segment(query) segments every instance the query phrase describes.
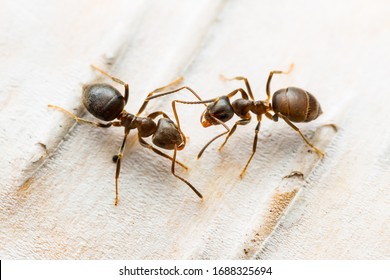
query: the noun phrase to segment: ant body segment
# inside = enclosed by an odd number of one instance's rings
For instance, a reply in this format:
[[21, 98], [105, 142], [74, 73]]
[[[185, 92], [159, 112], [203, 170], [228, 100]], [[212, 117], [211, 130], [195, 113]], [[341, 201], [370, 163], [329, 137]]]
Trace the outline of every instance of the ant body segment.
[[[118, 203], [118, 182], [123, 154], [125, 148], [127, 137], [131, 130], [137, 129], [139, 142], [142, 146], [151, 150], [157, 154], [172, 161], [171, 168], [171, 173], [190, 187], [199, 198], [203, 198], [200, 192], [186, 180], [175, 173], [175, 165], [176, 163], [185, 169], [188, 169], [185, 165], [176, 160], [176, 154], [178, 150], [182, 150], [186, 144], [186, 138], [180, 127], [176, 111], [174, 114], [176, 119], [177, 125], [171, 120], [167, 114], [161, 111], [156, 111], [144, 117], [140, 116], [148, 104], [147, 98], [138, 111], [136, 115], [127, 112], [123, 109], [127, 103], [129, 95], [129, 88], [128, 84], [91, 64], [91, 67], [110, 78], [115, 82], [124, 86], [124, 96], [114, 87], [105, 83], [96, 83], [83, 86], [82, 98], [83, 104], [88, 111], [90, 113], [98, 119], [105, 121], [105, 123], [95, 122], [80, 118], [63, 108], [53, 105], [47, 105], [50, 107], [61, 111], [67, 114], [78, 122], [89, 124], [97, 127], [106, 128], [113, 126], [118, 127], [124, 127], [124, 137], [118, 155], [113, 158], [116, 163], [115, 186], [116, 190], [115, 201], [116, 206]], [[155, 93], [160, 92], [182, 81], [182, 76], [168, 85], [156, 89], [148, 94], [148, 99]], [[152, 136], [152, 143], [160, 148], [168, 150], [173, 150], [173, 157], [169, 156], [148, 143], [143, 139]], [[155, 119], [159, 117], [157, 124]]]
[[[203, 104], [207, 107], [201, 116], [201, 123], [203, 127], [208, 127], [212, 125], [223, 125], [226, 131], [214, 137], [202, 148], [197, 157], [200, 158], [208, 146], [217, 139], [227, 134], [226, 138], [219, 148], [219, 152], [224, 147], [230, 137], [236, 130], [237, 126], [248, 124], [251, 120], [251, 112], [257, 117], [257, 124], [255, 128], [255, 133], [251, 155], [240, 175], [242, 179], [256, 151], [257, 146], [258, 134], [260, 130], [260, 126], [263, 115], [272, 120], [277, 122], [280, 117], [300, 135], [307, 145], [311, 147], [320, 157], [324, 157], [324, 153], [310, 142], [293, 123], [305, 122], [309, 122], [316, 119], [322, 112], [320, 104], [314, 96], [305, 90], [295, 87], [289, 87], [278, 90], [272, 95], [272, 102], [270, 102], [271, 98], [270, 84], [274, 74], [289, 74], [295, 65], [291, 64], [290, 69], [286, 72], [277, 70], [270, 72], [266, 86], [266, 100], [255, 100], [247, 78], [239, 76], [232, 78], [227, 78], [221, 75], [221, 78], [225, 80], [243, 80], [247, 91], [241, 88], [236, 89], [228, 94], [213, 99], [205, 100], [201, 100], [197, 94], [190, 87], [182, 87], [175, 90], [156, 95], [146, 99], [149, 100], [177, 92], [186, 89], [196, 96], [199, 101], [194, 101], [172, 100], [172, 106], [175, 110], [175, 103], [190, 104]], [[225, 123], [233, 117], [235, 114], [240, 118], [230, 129]], [[242, 96], [232, 102], [229, 100], [238, 93]], [[273, 116], [270, 112], [274, 112]]]

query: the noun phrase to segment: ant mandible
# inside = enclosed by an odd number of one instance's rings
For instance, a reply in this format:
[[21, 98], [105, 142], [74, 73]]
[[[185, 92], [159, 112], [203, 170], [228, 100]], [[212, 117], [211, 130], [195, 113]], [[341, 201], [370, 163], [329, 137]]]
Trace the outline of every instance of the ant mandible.
[[[266, 91], [267, 99], [263, 100], [255, 101], [252, 91], [247, 78], [240, 76], [232, 78], [227, 78], [221, 75], [221, 78], [225, 80], [243, 80], [246, 86], [247, 92], [241, 88], [236, 89], [228, 94], [213, 99], [205, 100], [201, 100], [194, 90], [186, 86], [167, 92], [156, 95], [146, 99], [149, 100], [177, 92], [186, 89], [196, 96], [199, 101], [194, 101], [172, 100], [172, 107], [175, 108], [175, 103], [192, 104], [205, 104], [206, 108], [202, 114], [200, 119], [203, 127], [208, 127], [212, 125], [223, 125], [226, 131], [213, 138], [202, 148], [197, 157], [200, 158], [208, 146], [217, 139], [227, 134], [225, 140], [219, 148], [219, 152], [224, 147], [230, 137], [236, 130], [237, 126], [248, 124], [251, 120], [251, 112], [257, 116], [257, 124], [255, 128], [255, 133], [252, 151], [251, 155], [240, 175], [242, 179], [256, 151], [262, 115], [276, 122], [280, 117], [300, 135], [307, 145], [308, 145], [321, 157], [325, 156], [323, 152], [312, 144], [293, 123], [305, 122], [309, 122], [316, 119], [322, 112], [321, 106], [315, 97], [310, 93], [305, 90], [295, 87], [289, 87], [278, 90], [272, 95], [272, 103], [270, 102], [271, 96], [270, 84], [274, 74], [287, 74], [291, 72], [294, 66], [292, 63], [288, 71], [275, 70], [270, 72], [266, 86]], [[241, 118], [235, 123], [231, 129], [224, 124], [235, 115]], [[231, 104], [230, 99], [238, 93], [241, 93], [241, 98], [236, 99]], [[269, 112], [274, 111], [274, 116]]]
[[[124, 96], [114, 87], [105, 83], [96, 83], [83, 86], [82, 100], [85, 107], [92, 115], [106, 123], [95, 122], [80, 118], [63, 108], [53, 105], [48, 105], [49, 107], [57, 109], [67, 114], [78, 122], [89, 124], [97, 127], [106, 128], [113, 126], [118, 127], [124, 127], [124, 138], [118, 154], [113, 159], [116, 163], [115, 188], [116, 188], [115, 205], [118, 205], [118, 182], [123, 154], [125, 148], [127, 137], [131, 130], [137, 129], [139, 142], [142, 146], [151, 150], [159, 155], [172, 161], [171, 168], [171, 173], [190, 187], [196, 194], [199, 198], [203, 198], [200, 192], [186, 180], [175, 173], [175, 162], [185, 169], [188, 169], [185, 165], [176, 160], [176, 154], [178, 150], [182, 150], [186, 144], [186, 137], [180, 127], [176, 111], [174, 113], [176, 119], [177, 125], [171, 120], [167, 114], [161, 111], [156, 111], [144, 117], [139, 116], [145, 109], [148, 103], [147, 98], [143, 103], [136, 115], [127, 112], [123, 109], [127, 103], [129, 95], [129, 88], [128, 84], [93, 65], [90, 66], [115, 82], [124, 86]], [[182, 81], [182, 76], [174, 81], [167, 85], [156, 89], [148, 94], [148, 99], [155, 93], [160, 92]], [[143, 138], [151, 137], [152, 135], [152, 143], [163, 149], [169, 150], [173, 150], [173, 157], [169, 156], [146, 142]], [[160, 116], [156, 125], [154, 119]]]

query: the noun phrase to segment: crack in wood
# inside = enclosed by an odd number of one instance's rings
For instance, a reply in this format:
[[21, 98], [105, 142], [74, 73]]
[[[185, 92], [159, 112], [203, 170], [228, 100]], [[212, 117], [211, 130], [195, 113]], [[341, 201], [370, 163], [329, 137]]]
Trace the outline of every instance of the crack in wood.
[[[245, 242], [243, 250], [244, 255], [242, 258], [250, 259], [255, 258], [261, 258], [259, 255], [265, 245], [267, 240], [277, 228], [284, 215], [287, 215], [288, 209], [292, 204], [299, 191], [302, 191], [305, 183], [302, 179], [310, 176], [317, 164], [320, 164], [321, 160], [316, 154], [307, 149], [305, 144], [301, 149], [291, 166], [292, 173], [283, 177], [281, 183], [276, 189], [270, 201], [268, 209], [268, 213], [265, 213], [265, 217], [255, 231], [251, 236], [250, 241]], [[322, 125], [317, 128], [311, 140], [322, 149], [328, 146], [337, 133], [337, 127], [333, 124], [328, 125]], [[301, 176], [289, 176], [294, 172]]]

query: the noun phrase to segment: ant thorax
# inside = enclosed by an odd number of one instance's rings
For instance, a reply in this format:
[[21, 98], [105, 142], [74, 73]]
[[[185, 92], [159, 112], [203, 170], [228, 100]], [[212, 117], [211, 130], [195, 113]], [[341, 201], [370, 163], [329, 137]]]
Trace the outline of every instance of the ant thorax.
[[254, 101], [252, 106], [251, 111], [252, 112], [257, 115], [259, 116], [266, 113], [267, 112], [271, 110], [272, 110], [272, 108], [270, 104], [267, 103], [269, 102], [258, 100], [260, 101]]

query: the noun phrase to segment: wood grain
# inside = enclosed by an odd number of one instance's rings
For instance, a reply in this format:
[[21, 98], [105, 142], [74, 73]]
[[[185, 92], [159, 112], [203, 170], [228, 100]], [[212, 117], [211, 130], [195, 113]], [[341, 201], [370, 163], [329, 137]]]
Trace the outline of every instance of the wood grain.
[[[11, 259], [374, 259], [390, 258], [390, 160], [390, 133], [386, 122], [390, 116], [387, 104], [390, 100], [387, 83], [390, 39], [388, 17], [390, 6], [386, 1], [261, 1], [119, 1], [115, 2], [83, 0], [60, 3], [4, 1], [0, 19], [0, 124], [0, 146], [2, 157], [0, 172], [0, 257]], [[265, 98], [265, 84], [270, 70], [286, 70], [291, 62], [297, 65], [291, 74], [274, 76], [272, 91], [291, 85], [304, 88], [313, 93], [321, 103], [324, 114], [314, 122], [298, 125], [314, 144], [327, 153], [322, 160], [306, 146], [298, 134], [282, 121], [275, 123], [265, 119], [262, 123], [257, 152], [243, 180], [239, 175], [251, 153], [255, 124], [240, 126], [221, 152], [216, 152], [221, 141], [212, 144], [200, 160], [195, 160], [196, 154], [210, 138], [224, 131], [221, 127], [203, 128], [198, 122], [204, 106], [179, 104], [178, 109], [183, 129], [188, 137], [188, 145], [177, 157], [191, 168], [188, 172], [177, 167], [179, 173], [201, 191], [205, 198], [202, 203], [189, 188], [170, 174], [170, 162], [139, 145], [135, 134], [130, 134], [121, 169], [119, 206], [113, 206], [115, 165], [110, 158], [118, 151], [124, 133], [120, 128], [101, 129], [76, 123], [61, 112], [48, 108], [47, 104], [56, 104], [92, 121], [81, 105], [81, 85], [97, 81], [111, 82], [88, 67], [92, 63], [130, 83], [130, 100], [125, 110], [135, 113], [150, 91], [184, 74], [184, 82], [205, 99], [219, 96], [244, 85], [238, 81], [225, 82], [218, 79], [219, 75], [248, 77], [257, 100]], [[173, 118], [170, 101], [174, 98], [194, 100], [189, 93], [183, 91], [177, 95], [153, 100], [144, 113], [163, 109]], [[283, 178], [293, 171], [303, 172], [304, 177]], [[337, 124], [338, 133], [323, 124]]]

